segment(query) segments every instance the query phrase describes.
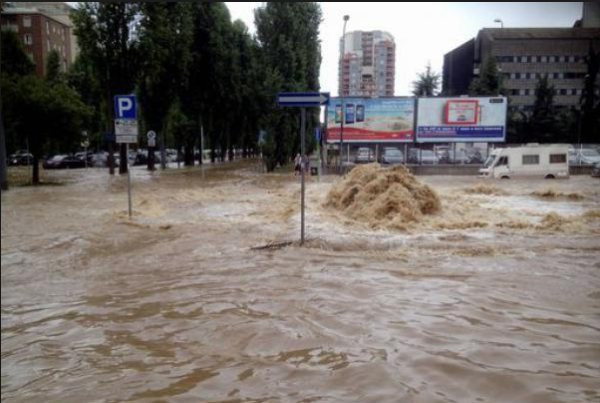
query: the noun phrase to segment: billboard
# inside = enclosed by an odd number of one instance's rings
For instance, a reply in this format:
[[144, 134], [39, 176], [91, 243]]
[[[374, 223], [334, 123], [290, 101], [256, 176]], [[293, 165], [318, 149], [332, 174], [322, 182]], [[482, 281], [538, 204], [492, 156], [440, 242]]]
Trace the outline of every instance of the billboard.
[[417, 125], [417, 142], [504, 142], [506, 137], [506, 127], [507, 99], [503, 97], [476, 97], [472, 98], [420, 98], [418, 102]]
[[331, 98], [327, 111], [328, 142], [339, 142], [340, 138], [342, 117], [344, 117], [344, 126], [343, 141], [349, 143], [372, 142], [412, 142], [414, 138], [414, 125], [415, 99], [411, 97], [380, 98], [376, 99], [366, 98], [349, 98], [344, 98], [345, 113], [342, 112], [341, 98]]

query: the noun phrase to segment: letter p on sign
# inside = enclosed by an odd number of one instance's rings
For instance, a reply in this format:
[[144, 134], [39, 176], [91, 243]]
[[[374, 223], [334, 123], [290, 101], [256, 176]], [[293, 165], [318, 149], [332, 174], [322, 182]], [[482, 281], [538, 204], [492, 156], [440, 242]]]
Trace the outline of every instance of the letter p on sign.
[[115, 97], [115, 114], [117, 119], [137, 119], [136, 106], [136, 99], [135, 95], [119, 95]]

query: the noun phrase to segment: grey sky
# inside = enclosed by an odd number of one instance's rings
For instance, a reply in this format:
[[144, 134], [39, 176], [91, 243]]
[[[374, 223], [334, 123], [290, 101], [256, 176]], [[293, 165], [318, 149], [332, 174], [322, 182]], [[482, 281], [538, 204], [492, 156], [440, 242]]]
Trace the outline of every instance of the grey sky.
[[[396, 72], [396, 95], [410, 95], [411, 85], [417, 72], [422, 71], [427, 63], [431, 62], [433, 69], [441, 73], [444, 54], [475, 36], [479, 29], [486, 27], [499, 27], [492, 21], [500, 17], [504, 22], [505, 27], [571, 27], [575, 21], [581, 17], [582, 9], [582, 2], [512, 3], [371, 3], [346, 3], [322, 2], [323, 18], [321, 33], [323, 62], [321, 69], [321, 85], [323, 91], [329, 91], [333, 95], [338, 93], [337, 82], [338, 45], [342, 32], [343, 14], [351, 15], [347, 30], [373, 30], [377, 29], [389, 31], [395, 38], [397, 47]], [[253, 9], [261, 5], [261, 2], [227, 2], [233, 19], [242, 19], [249, 27], [251, 32], [255, 32], [253, 20]]]

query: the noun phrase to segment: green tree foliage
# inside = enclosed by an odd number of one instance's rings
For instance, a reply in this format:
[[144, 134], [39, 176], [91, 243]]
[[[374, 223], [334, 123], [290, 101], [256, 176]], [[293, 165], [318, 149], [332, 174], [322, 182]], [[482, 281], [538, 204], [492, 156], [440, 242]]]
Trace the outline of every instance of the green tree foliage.
[[420, 97], [434, 96], [438, 95], [440, 82], [441, 77], [439, 73], [435, 73], [432, 69], [430, 64], [428, 64], [424, 72], [417, 74], [418, 79], [412, 83], [413, 87], [413, 95]]
[[106, 116], [102, 114], [103, 97], [102, 91], [90, 59], [84, 57], [78, 56], [66, 75], [66, 81], [70, 87], [78, 93], [81, 99], [91, 110], [92, 116], [87, 127], [92, 143], [102, 144], [103, 140], [103, 135], [105, 128], [105, 122]]
[[558, 130], [557, 111], [554, 103], [555, 87], [550, 83], [547, 74], [538, 80], [535, 91], [536, 98], [532, 115], [529, 122], [532, 136], [538, 141], [545, 142], [556, 138], [558, 134]]
[[[134, 91], [140, 59], [139, 54], [139, 38], [136, 32], [138, 27], [140, 3], [132, 2], [81, 2], [71, 15], [75, 28], [75, 33], [78, 38], [81, 57], [89, 60], [95, 75], [104, 92], [104, 109], [107, 131], [113, 132], [113, 96], [121, 94], [128, 94]], [[124, 145], [121, 149], [121, 162], [127, 159]], [[123, 173], [127, 172], [126, 164], [121, 164], [119, 172]]]
[[76, 151], [82, 131], [90, 116], [90, 110], [82, 103], [77, 94], [64, 83], [50, 83], [32, 75], [19, 77], [3, 78], [2, 83], [3, 113], [6, 121], [11, 123], [7, 126], [17, 137], [28, 142], [30, 150], [34, 157], [33, 164], [33, 184], [39, 183], [39, 161], [44, 154], [64, 150]]
[[140, 55], [141, 75], [139, 83], [139, 90], [143, 116], [148, 129], [156, 131], [161, 135], [169, 135], [169, 144], [173, 142], [172, 134], [167, 131], [167, 118], [171, 109], [180, 97], [188, 84], [189, 70], [191, 59], [191, 45], [193, 37], [193, 3], [177, 2], [157, 2], [155, 3], [142, 3], [141, 10], [140, 35]]
[[506, 91], [503, 84], [503, 80], [495, 60], [493, 57], [488, 57], [483, 63], [480, 69], [479, 77], [472, 82], [469, 91], [469, 95], [474, 96], [492, 96], [505, 95]]
[[64, 80], [64, 76], [61, 70], [60, 56], [57, 50], [53, 50], [49, 52], [46, 64], [46, 80], [51, 83], [56, 83], [60, 82]]
[[3, 76], [8, 75], [23, 75], [32, 74], [35, 68], [34, 64], [24, 51], [17, 33], [9, 30], [3, 30], [0, 36], [1, 42], [1, 68]]
[[39, 160], [44, 154], [62, 150], [76, 150], [82, 130], [87, 124], [90, 117], [90, 111], [81, 100], [76, 92], [67, 86], [59, 73], [60, 62], [56, 70], [56, 55], [50, 55], [47, 68], [50, 73], [45, 80], [33, 75], [33, 66], [16, 38], [10, 32], [2, 32], [2, 113], [9, 145], [12, 149], [21, 148], [27, 143], [34, 157], [33, 166], [33, 183], [39, 183]]
[[[300, 124], [299, 111], [290, 109], [283, 110], [276, 107], [276, 96], [279, 91], [318, 91], [320, 87], [318, 78], [321, 64], [319, 29], [322, 18], [322, 14], [319, 4], [314, 2], [294, 3], [285, 2], [281, 3], [270, 2], [255, 11], [255, 21], [262, 57], [266, 63], [265, 91], [267, 97], [270, 101], [265, 105], [266, 115], [263, 123], [267, 131], [266, 145], [263, 150], [266, 160], [268, 170], [272, 170], [278, 165], [285, 165], [299, 148], [299, 134]], [[309, 113], [309, 134], [318, 121], [318, 109]]]

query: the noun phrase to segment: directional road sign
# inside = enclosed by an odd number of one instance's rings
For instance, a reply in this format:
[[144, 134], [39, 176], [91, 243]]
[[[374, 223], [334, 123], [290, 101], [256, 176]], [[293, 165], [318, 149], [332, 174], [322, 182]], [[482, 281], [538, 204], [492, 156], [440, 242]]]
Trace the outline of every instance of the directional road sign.
[[329, 101], [330, 96], [329, 93], [310, 92], [292, 93], [287, 92], [285, 93], [280, 93], [278, 97], [278, 102], [279, 106], [286, 107], [318, 107], [327, 104]]

